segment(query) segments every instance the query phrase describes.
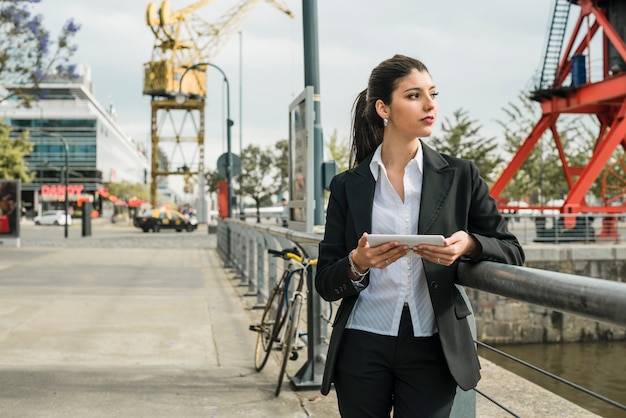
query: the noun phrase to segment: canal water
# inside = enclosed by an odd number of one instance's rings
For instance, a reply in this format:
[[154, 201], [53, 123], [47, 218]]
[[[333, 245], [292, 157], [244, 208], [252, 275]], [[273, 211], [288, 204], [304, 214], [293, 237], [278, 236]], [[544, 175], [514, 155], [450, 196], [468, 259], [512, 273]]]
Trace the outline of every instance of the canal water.
[[[626, 406], [626, 341], [612, 342], [513, 345], [495, 346], [497, 349], [605, 397]], [[617, 408], [506, 358], [499, 354], [480, 346], [478, 350], [479, 355], [524, 378], [598, 415], [609, 418], [626, 418], [626, 412]], [[496, 400], [500, 402], [506, 406], [506, 400]]]

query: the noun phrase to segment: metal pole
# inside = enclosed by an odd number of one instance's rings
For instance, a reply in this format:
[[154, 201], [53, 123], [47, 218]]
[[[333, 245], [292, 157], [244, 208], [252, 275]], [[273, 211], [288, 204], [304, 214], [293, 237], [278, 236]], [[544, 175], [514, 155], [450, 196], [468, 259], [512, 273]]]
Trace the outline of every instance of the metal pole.
[[182, 81], [188, 71], [189, 71], [200, 66], [209, 66], [218, 70], [222, 75], [226, 84], [227, 100], [227, 121], [226, 119], [227, 127], [227, 165], [226, 169], [228, 188], [228, 200], [227, 204], [228, 208], [228, 217], [232, 218], [232, 198], [233, 194], [232, 177], [233, 162], [232, 158], [231, 141], [231, 129], [234, 124], [230, 116], [230, 87], [228, 79], [226, 75], [222, 69], [216, 65], [208, 62], [201, 62], [193, 65], [187, 68], [182, 75], [179, 84], [179, 95], [182, 95]]
[[219, 71], [222, 75], [226, 84], [227, 102], [227, 151], [227, 165], [226, 170], [228, 186], [228, 217], [232, 219], [232, 199], [233, 195], [232, 176], [233, 161], [232, 158], [232, 141], [231, 134], [234, 123], [231, 119], [230, 114], [230, 85], [227, 76], [221, 68], [209, 62], [208, 65], [213, 67]]
[[[239, 156], [243, 158], [242, 138], [243, 140], [243, 122], [242, 113], [243, 105], [242, 107], [243, 100], [242, 96], [243, 86], [243, 77], [242, 79], [243, 67], [242, 65], [243, 61], [243, 42], [242, 33], [243, 32], [239, 31], [240, 38], [239, 59], [239, 117], [240, 121], [239, 130], [239, 148], [240, 152]], [[242, 217], [244, 212], [243, 199], [243, 192], [240, 186], [239, 197], [239, 212]]]
[[68, 238], [68, 230], [69, 208], [68, 192], [69, 184], [69, 148], [66, 140], [61, 136], [57, 136], [62, 142], [64, 146], [65, 154], [65, 176], [64, 180], [65, 186], [65, 198], [64, 203], [65, 213], [64, 236], [66, 238]]
[[[305, 66], [305, 87], [312, 86], [314, 95], [314, 200], [315, 204], [314, 211], [314, 225], [321, 225], [324, 221], [323, 189], [321, 178], [321, 165], [323, 158], [323, 144], [321, 120], [318, 43], [317, 28], [317, 9], [316, 0], [303, 0], [303, 31]], [[316, 292], [308, 291], [307, 296], [307, 330], [308, 334], [307, 345], [307, 361], [290, 380], [296, 388], [315, 388], [321, 386], [321, 378], [324, 366], [324, 359], [328, 348], [325, 342], [321, 337], [321, 298]], [[313, 289], [312, 274], [307, 277], [307, 289]]]
[[303, 10], [303, 32], [305, 79], [305, 86], [313, 86], [314, 100], [314, 198], [315, 205], [314, 210], [314, 225], [322, 225], [324, 222], [324, 206], [323, 201], [324, 197], [322, 179], [323, 143], [323, 136], [321, 118], [321, 102], [319, 72], [319, 48], [317, 24], [317, 0], [303, 0], [302, 8]]

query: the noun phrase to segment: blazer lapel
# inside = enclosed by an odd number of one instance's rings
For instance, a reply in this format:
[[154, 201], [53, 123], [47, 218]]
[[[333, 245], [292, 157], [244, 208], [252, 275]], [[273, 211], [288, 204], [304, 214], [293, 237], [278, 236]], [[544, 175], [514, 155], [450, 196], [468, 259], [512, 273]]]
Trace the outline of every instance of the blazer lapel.
[[349, 211], [353, 213], [354, 227], [358, 234], [364, 230], [371, 234], [372, 222], [372, 212], [375, 187], [375, 182], [369, 167], [373, 154], [372, 154], [355, 168], [346, 179], [346, 196], [349, 207]]
[[425, 234], [429, 233], [438, 216], [443, 208], [445, 199], [449, 193], [454, 177], [454, 169], [450, 168], [446, 160], [441, 157], [441, 155], [420, 141], [423, 148], [424, 162], [424, 166], [422, 191], [418, 229], [418, 234]]

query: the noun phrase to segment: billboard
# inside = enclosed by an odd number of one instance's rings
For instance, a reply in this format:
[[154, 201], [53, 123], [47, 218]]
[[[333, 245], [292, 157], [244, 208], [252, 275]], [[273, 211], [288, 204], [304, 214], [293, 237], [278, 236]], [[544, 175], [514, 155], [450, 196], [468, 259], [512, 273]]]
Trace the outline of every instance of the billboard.
[[288, 227], [295, 230], [312, 233], [313, 229], [314, 205], [314, 125], [313, 86], [307, 86], [289, 106], [289, 194], [290, 198], [289, 209]]

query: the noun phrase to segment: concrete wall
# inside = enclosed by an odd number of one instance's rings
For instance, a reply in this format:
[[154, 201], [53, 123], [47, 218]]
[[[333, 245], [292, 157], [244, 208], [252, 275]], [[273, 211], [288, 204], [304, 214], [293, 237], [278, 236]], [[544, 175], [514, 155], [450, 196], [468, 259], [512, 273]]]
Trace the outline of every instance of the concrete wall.
[[[473, 289], [466, 288], [475, 313], [478, 339], [488, 344], [506, 344], [611, 340], [626, 340], [626, 329], [577, 316], [483, 292]], [[626, 245], [611, 243], [589, 244], [528, 244], [524, 246], [527, 267], [621, 282], [626, 282]]]

